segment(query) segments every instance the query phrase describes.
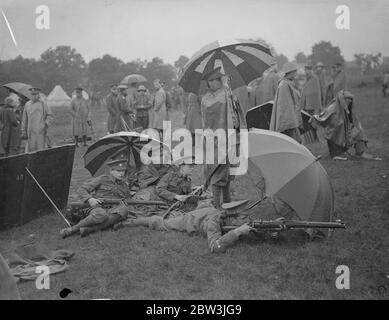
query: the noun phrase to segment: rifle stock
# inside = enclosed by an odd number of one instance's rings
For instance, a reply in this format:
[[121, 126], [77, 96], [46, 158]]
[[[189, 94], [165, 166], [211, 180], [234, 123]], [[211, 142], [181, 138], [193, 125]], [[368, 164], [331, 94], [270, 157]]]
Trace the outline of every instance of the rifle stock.
[[[118, 204], [116, 205], [123, 203], [127, 205], [140, 205], [138, 204], [147, 205], [158, 205], [162, 206], [162, 205], [166, 206], [166, 203], [162, 201], [152, 201], [142, 200], [122, 199], [124, 200], [118, 199], [99, 199], [102, 203], [100, 204], [105, 205], [113, 205]], [[87, 203], [81, 202], [74, 202], [69, 204], [69, 206], [73, 209], [77, 210], [78, 209], [83, 209], [88, 208], [91, 206]]]
[[[286, 220], [272, 220], [268, 221], [260, 220], [255, 220], [248, 224], [253, 228], [254, 228], [253, 232], [266, 231], [285, 231], [295, 229], [304, 229], [311, 228], [316, 229], [316, 228], [339, 229], [345, 229], [346, 225], [338, 219], [336, 222], [316, 222], [308, 221]], [[224, 226], [222, 228], [223, 232], [227, 232], [238, 227], [235, 226]]]

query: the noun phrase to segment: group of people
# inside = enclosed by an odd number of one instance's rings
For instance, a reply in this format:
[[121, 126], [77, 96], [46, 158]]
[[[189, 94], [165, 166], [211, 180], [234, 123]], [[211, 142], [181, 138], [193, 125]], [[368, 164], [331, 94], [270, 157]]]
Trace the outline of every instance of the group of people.
[[163, 121], [168, 121], [170, 118], [169, 112], [172, 108], [174, 99], [165, 87], [165, 83], [158, 79], [154, 79], [153, 84], [155, 89], [154, 93], [150, 93], [146, 86], [138, 83], [130, 83], [129, 86], [124, 84], [116, 85], [111, 85], [110, 92], [106, 98], [106, 105], [108, 113], [107, 126], [108, 133], [112, 133], [129, 130], [142, 130], [150, 128], [155, 129], [162, 133], [163, 127]]
[[9, 97], [6, 98], [0, 109], [0, 124], [2, 124], [0, 150], [0, 156], [10, 156], [19, 154], [21, 152], [22, 140], [26, 140], [24, 151], [31, 152], [44, 149], [51, 145], [50, 139], [48, 133], [48, 129], [53, 121], [52, 111], [45, 102], [41, 100], [40, 95], [41, 92], [39, 88], [33, 87], [29, 89], [31, 96], [31, 101], [21, 95], [19, 97], [19, 104], [15, 106], [15, 102]]

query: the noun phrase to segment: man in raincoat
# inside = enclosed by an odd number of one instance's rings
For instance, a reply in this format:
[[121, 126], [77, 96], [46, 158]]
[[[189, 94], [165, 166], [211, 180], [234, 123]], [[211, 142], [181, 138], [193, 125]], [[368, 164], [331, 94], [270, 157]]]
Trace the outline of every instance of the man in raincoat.
[[297, 65], [288, 61], [283, 68], [284, 77], [280, 80], [274, 100], [274, 104], [271, 117], [269, 130], [276, 131], [288, 135], [300, 143], [301, 141], [300, 133], [298, 129], [302, 122], [301, 118], [300, 109], [298, 105], [298, 95], [294, 87], [293, 82], [297, 73]]
[[7, 156], [14, 155], [18, 154], [20, 141], [20, 129], [19, 131], [20, 120], [14, 109], [12, 104], [13, 102], [11, 98], [6, 98], [4, 102], [4, 106], [0, 110], [0, 125], [2, 125], [1, 135], [1, 139], [0, 143], [4, 150], [4, 155]]
[[319, 81], [321, 93], [321, 104], [323, 108], [325, 105], [325, 101], [326, 83], [326, 73], [324, 68], [324, 64], [321, 62], [316, 63], [315, 74], [316, 75]]
[[301, 108], [310, 114], [319, 114], [321, 110], [322, 106], [321, 101], [321, 91], [320, 84], [319, 80], [313, 72], [313, 67], [309, 62], [305, 67], [306, 79], [305, 83], [302, 89], [301, 100]]
[[110, 89], [110, 93], [109, 94], [106, 98], [106, 106], [108, 111], [108, 115], [107, 126], [108, 133], [114, 133], [116, 128], [119, 115], [118, 96], [117, 85], [112, 85]]
[[149, 128], [149, 111], [152, 107], [152, 99], [145, 86], [141, 85], [140, 85], [137, 90], [137, 94], [135, 95], [134, 102], [134, 106], [136, 114], [136, 119], [137, 125], [143, 127], [141, 128], [145, 129]]
[[[230, 150], [228, 150], [229, 129], [235, 129], [235, 134], [240, 129], [246, 127], [242, 110], [239, 107], [235, 102], [229, 90], [223, 85], [222, 78], [224, 76], [221, 72], [221, 66], [202, 76], [204, 81], [206, 79], [209, 90], [202, 99], [201, 105], [203, 129], [210, 129], [214, 135], [210, 137], [214, 140], [214, 155], [213, 164], [205, 164], [205, 178], [211, 177], [210, 181], [210, 185], [212, 189], [214, 205], [216, 208], [220, 208], [221, 202], [221, 194], [223, 197], [223, 202], [230, 202], [230, 183], [231, 179], [230, 174], [230, 162], [228, 158]], [[217, 137], [217, 129], [219, 132], [221, 128], [224, 132], [225, 138], [225, 143]], [[235, 141], [239, 142], [239, 135]], [[205, 156], [206, 159], [210, 156]], [[219, 152], [221, 157], [219, 159]]]
[[134, 120], [134, 113], [129, 102], [128, 103], [127, 95], [126, 91], [127, 87], [126, 85], [119, 85], [118, 88], [119, 92], [117, 100], [118, 101], [119, 113], [119, 117], [117, 121], [117, 126], [115, 131], [117, 132], [122, 131], [127, 131], [133, 129], [134, 125], [133, 126]]
[[72, 99], [71, 106], [72, 123], [73, 127], [73, 132], [74, 140], [77, 147], [78, 145], [78, 138], [82, 136], [84, 146], [87, 146], [87, 136], [88, 124], [91, 120], [91, 113], [90, 108], [89, 101], [84, 98], [82, 94], [83, 88], [79, 87], [75, 89], [76, 93], [76, 97]]
[[334, 88], [333, 86], [334, 93], [335, 98], [341, 90], [346, 90], [347, 88], [347, 80], [346, 75], [342, 68], [343, 64], [339, 62], [335, 64], [336, 70], [336, 72], [334, 78]]
[[199, 97], [195, 94], [193, 93], [189, 93], [188, 96], [188, 107], [187, 112], [185, 116], [184, 123], [186, 127], [190, 132], [192, 136], [192, 144], [194, 147], [195, 143], [195, 138], [196, 140], [195, 131], [197, 129], [202, 129], [202, 121], [200, 101]]
[[166, 93], [162, 87], [161, 83], [159, 79], [155, 79], [157, 80], [154, 80], [154, 84], [155, 90], [152, 116], [152, 122], [150, 125], [150, 127], [159, 131], [161, 136], [162, 136], [163, 125], [163, 121], [168, 121], [169, 119], [168, 113], [166, 105]]
[[51, 109], [46, 102], [40, 100], [40, 95], [41, 89], [33, 87], [28, 90], [31, 92], [32, 100], [28, 101], [25, 106], [23, 113], [22, 122], [22, 137], [27, 140], [25, 152], [31, 152], [44, 149], [48, 147], [49, 143], [48, 130], [51, 124], [53, 118]]
[[275, 99], [275, 95], [278, 87], [279, 77], [277, 71], [277, 61], [272, 61], [271, 66], [268, 71], [267, 75], [264, 77], [261, 85], [262, 89], [262, 93], [261, 98], [262, 100], [260, 104], [264, 103], [268, 101], [272, 101]]
[[349, 92], [345, 90], [341, 90], [338, 94], [335, 101], [328, 106], [320, 115], [313, 116], [311, 125], [324, 127], [324, 136], [327, 142], [331, 158], [335, 160], [347, 160], [343, 153], [353, 147], [355, 150], [355, 156], [366, 159], [373, 159], [380, 160], [366, 153], [367, 143], [367, 138], [363, 129], [357, 117], [354, 106], [354, 96]]

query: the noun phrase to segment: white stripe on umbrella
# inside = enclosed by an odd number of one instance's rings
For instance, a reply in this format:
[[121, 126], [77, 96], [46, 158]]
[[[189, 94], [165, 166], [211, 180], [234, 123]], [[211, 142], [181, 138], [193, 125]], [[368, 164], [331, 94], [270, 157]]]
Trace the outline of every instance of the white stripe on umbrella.
[[195, 69], [195, 71], [199, 73], [203, 73], [205, 68], [209, 61], [211, 59], [215, 52], [212, 52], [212, 53], [208, 55], [205, 59], [203, 59], [200, 63]]
[[274, 58], [270, 55], [258, 49], [252, 47], [240, 45], [239, 45], [234, 48], [237, 50], [239, 50], [250, 54], [270, 65]]
[[240, 64], [244, 62], [244, 60], [238, 56], [232, 53], [227, 51], [228, 50], [222, 50], [222, 51], [231, 61], [234, 65], [234, 66], [238, 66]]

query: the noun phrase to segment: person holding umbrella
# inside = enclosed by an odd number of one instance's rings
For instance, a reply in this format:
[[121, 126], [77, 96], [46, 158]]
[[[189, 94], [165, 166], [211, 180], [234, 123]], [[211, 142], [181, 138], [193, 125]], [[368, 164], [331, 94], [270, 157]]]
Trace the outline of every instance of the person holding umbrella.
[[288, 61], [284, 66], [283, 70], [284, 76], [279, 83], [274, 100], [274, 106], [272, 112], [269, 129], [273, 131], [279, 132], [289, 136], [301, 143], [301, 139], [299, 129], [300, 123], [302, 122], [298, 103], [298, 95], [293, 86], [293, 82], [297, 74], [297, 65]]
[[90, 122], [91, 113], [89, 103], [82, 95], [83, 89], [82, 87], [75, 88], [76, 93], [76, 97], [72, 99], [71, 106], [71, 111], [73, 127], [73, 132], [74, 140], [77, 147], [78, 145], [78, 136], [82, 136], [84, 146], [87, 146], [87, 134], [88, 122]]
[[[203, 97], [201, 103], [201, 108], [203, 129], [210, 129], [214, 132], [219, 129], [224, 130], [226, 137], [225, 141], [226, 145], [222, 145], [219, 140], [215, 141], [214, 160], [218, 157], [219, 149], [224, 150], [224, 159], [218, 159], [211, 164], [205, 164], [205, 177], [212, 175], [210, 185], [212, 189], [214, 205], [216, 208], [220, 208], [221, 202], [221, 195], [223, 198], [223, 202], [231, 202], [230, 191], [230, 166], [227, 155], [228, 137], [228, 129], [239, 129], [242, 122], [240, 115], [234, 110], [233, 105], [232, 96], [223, 85], [221, 77], [225, 76], [221, 71], [221, 67], [217, 67], [202, 77], [206, 81], [209, 91]], [[223, 160], [226, 160], [225, 163], [218, 163]]]

